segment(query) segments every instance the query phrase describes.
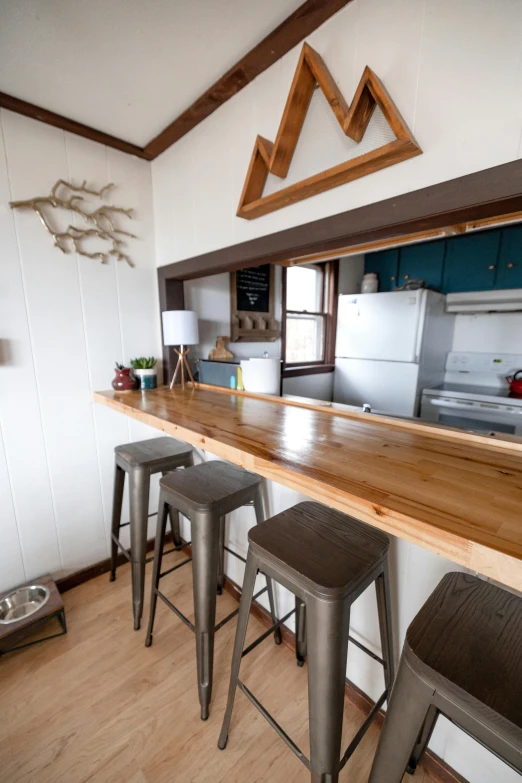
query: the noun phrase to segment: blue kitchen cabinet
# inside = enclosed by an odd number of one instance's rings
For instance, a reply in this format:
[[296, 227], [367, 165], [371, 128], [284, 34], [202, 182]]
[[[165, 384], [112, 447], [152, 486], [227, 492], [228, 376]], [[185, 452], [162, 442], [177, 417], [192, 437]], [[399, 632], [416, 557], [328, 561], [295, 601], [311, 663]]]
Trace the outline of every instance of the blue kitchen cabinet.
[[495, 285], [495, 289], [522, 288], [522, 225], [518, 225], [502, 229]]
[[380, 292], [391, 291], [397, 286], [398, 264], [399, 253], [397, 248], [387, 250], [376, 253], [367, 254], [365, 258], [365, 273], [376, 273], [378, 277], [379, 289]]
[[399, 252], [398, 285], [402, 286], [410, 280], [424, 280], [428, 288], [441, 291], [446, 244], [444, 239], [435, 241], [402, 247]]
[[479, 232], [475, 234], [451, 238], [446, 241], [446, 252], [444, 266], [442, 289], [444, 293], [489, 290], [494, 289], [496, 276], [501, 234], [499, 229], [486, 232]]

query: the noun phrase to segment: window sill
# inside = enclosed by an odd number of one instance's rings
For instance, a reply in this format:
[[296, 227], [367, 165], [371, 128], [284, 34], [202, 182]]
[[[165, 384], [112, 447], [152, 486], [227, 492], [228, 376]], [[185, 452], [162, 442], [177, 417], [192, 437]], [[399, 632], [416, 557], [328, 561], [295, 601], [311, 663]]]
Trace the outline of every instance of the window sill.
[[327, 373], [333, 372], [334, 368], [334, 364], [323, 364], [319, 365], [289, 366], [283, 369], [282, 376], [284, 378], [288, 378], [309, 375]]

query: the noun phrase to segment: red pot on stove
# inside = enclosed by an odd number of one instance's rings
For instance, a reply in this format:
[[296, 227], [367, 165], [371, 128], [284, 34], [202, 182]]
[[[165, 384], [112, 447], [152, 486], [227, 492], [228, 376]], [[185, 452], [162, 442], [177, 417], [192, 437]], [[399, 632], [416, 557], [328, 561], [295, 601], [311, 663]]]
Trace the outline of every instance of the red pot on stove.
[[[510, 385], [510, 390], [512, 394], [521, 395], [522, 397], [522, 370], [517, 370], [513, 376], [507, 376], [506, 379]], [[521, 378], [517, 380], [517, 376], [521, 376]]]

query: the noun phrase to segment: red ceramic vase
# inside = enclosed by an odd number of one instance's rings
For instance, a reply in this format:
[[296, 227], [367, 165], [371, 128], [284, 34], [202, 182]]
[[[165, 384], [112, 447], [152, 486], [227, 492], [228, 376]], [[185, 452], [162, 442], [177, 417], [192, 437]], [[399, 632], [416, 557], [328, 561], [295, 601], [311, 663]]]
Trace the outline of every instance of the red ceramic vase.
[[136, 389], [137, 385], [137, 382], [135, 378], [131, 376], [131, 368], [126, 368], [120, 369], [116, 368], [115, 372], [115, 376], [112, 382], [113, 389], [117, 391], [130, 391]]

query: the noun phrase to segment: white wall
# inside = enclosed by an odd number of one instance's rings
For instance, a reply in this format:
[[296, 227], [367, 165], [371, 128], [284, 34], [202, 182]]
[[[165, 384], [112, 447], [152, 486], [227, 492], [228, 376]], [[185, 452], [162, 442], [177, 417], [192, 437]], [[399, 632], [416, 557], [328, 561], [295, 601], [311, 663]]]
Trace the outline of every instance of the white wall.
[[[384, 83], [423, 150], [422, 155], [252, 221], [234, 216], [257, 133], [274, 140], [301, 46], [293, 50], [152, 163], [155, 205], [157, 262], [161, 265], [356, 207], [518, 158], [521, 153], [522, 106], [521, 79], [522, 4], [513, 0], [355, 0], [306, 39], [322, 55], [347, 100], [351, 100], [365, 64], [373, 68]], [[300, 143], [314, 149], [319, 168], [339, 162], [331, 159], [329, 142], [312, 145], [305, 124]], [[323, 130], [330, 137], [330, 125]]]
[[[160, 345], [156, 273], [154, 255], [151, 177], [149, 163], [2, 109], [0, 116], [0, 529], [0, 591], [49, 571], [57, 578], [107, 557], [113, 469], [113, 446], [158, 433], [91, 403], [91, 390], [110, 388], [115, 361], [127, 361], [136, 354], [159, 355]], [[139, 238], [128, 246], [136, 268], [112, 260], [106, 265], [85, 257], [61, 254], [33, 211], [11, 210], [7, 202], [47, 194], [58, 178], [100, 187], [112, 181], [117, 185], [112, 196], [116, 204], [135, 208], [135, 218], [129, 226]], [[65, 226], [72, 219], [65, 214]]]
[[[185, 309], [194, 310], [198, 313], [200, 344], [191, 348], [191, 358], [208, 358], [209, 351], [214, 347], [218, 336], [229, 336], [231, 328], [230, 316], [231, 312], [230, 279], [229, 272], [184, 282]], [[272, 357], [281, 357], [281, 339], [271, 342], [237, 342], [228, 344], [228, 349], [239, 359], [263, 356], [265, 351]], [[275, 265], [275, 318], [281, 325], [281, 267]]]
[[518, 354], [522, 353], [522, 313], [482, 313], [470, 315], [462, 314], [457, 315], [455, 321], [455, 327], [452, 350], [457, 351], [492, 353], [511, 353]]
[[357, 254], [340, 258], [339, 265], [339, 295], [360, 293], [362, 280], [364, 275], [364, 270], [365, 254]]

